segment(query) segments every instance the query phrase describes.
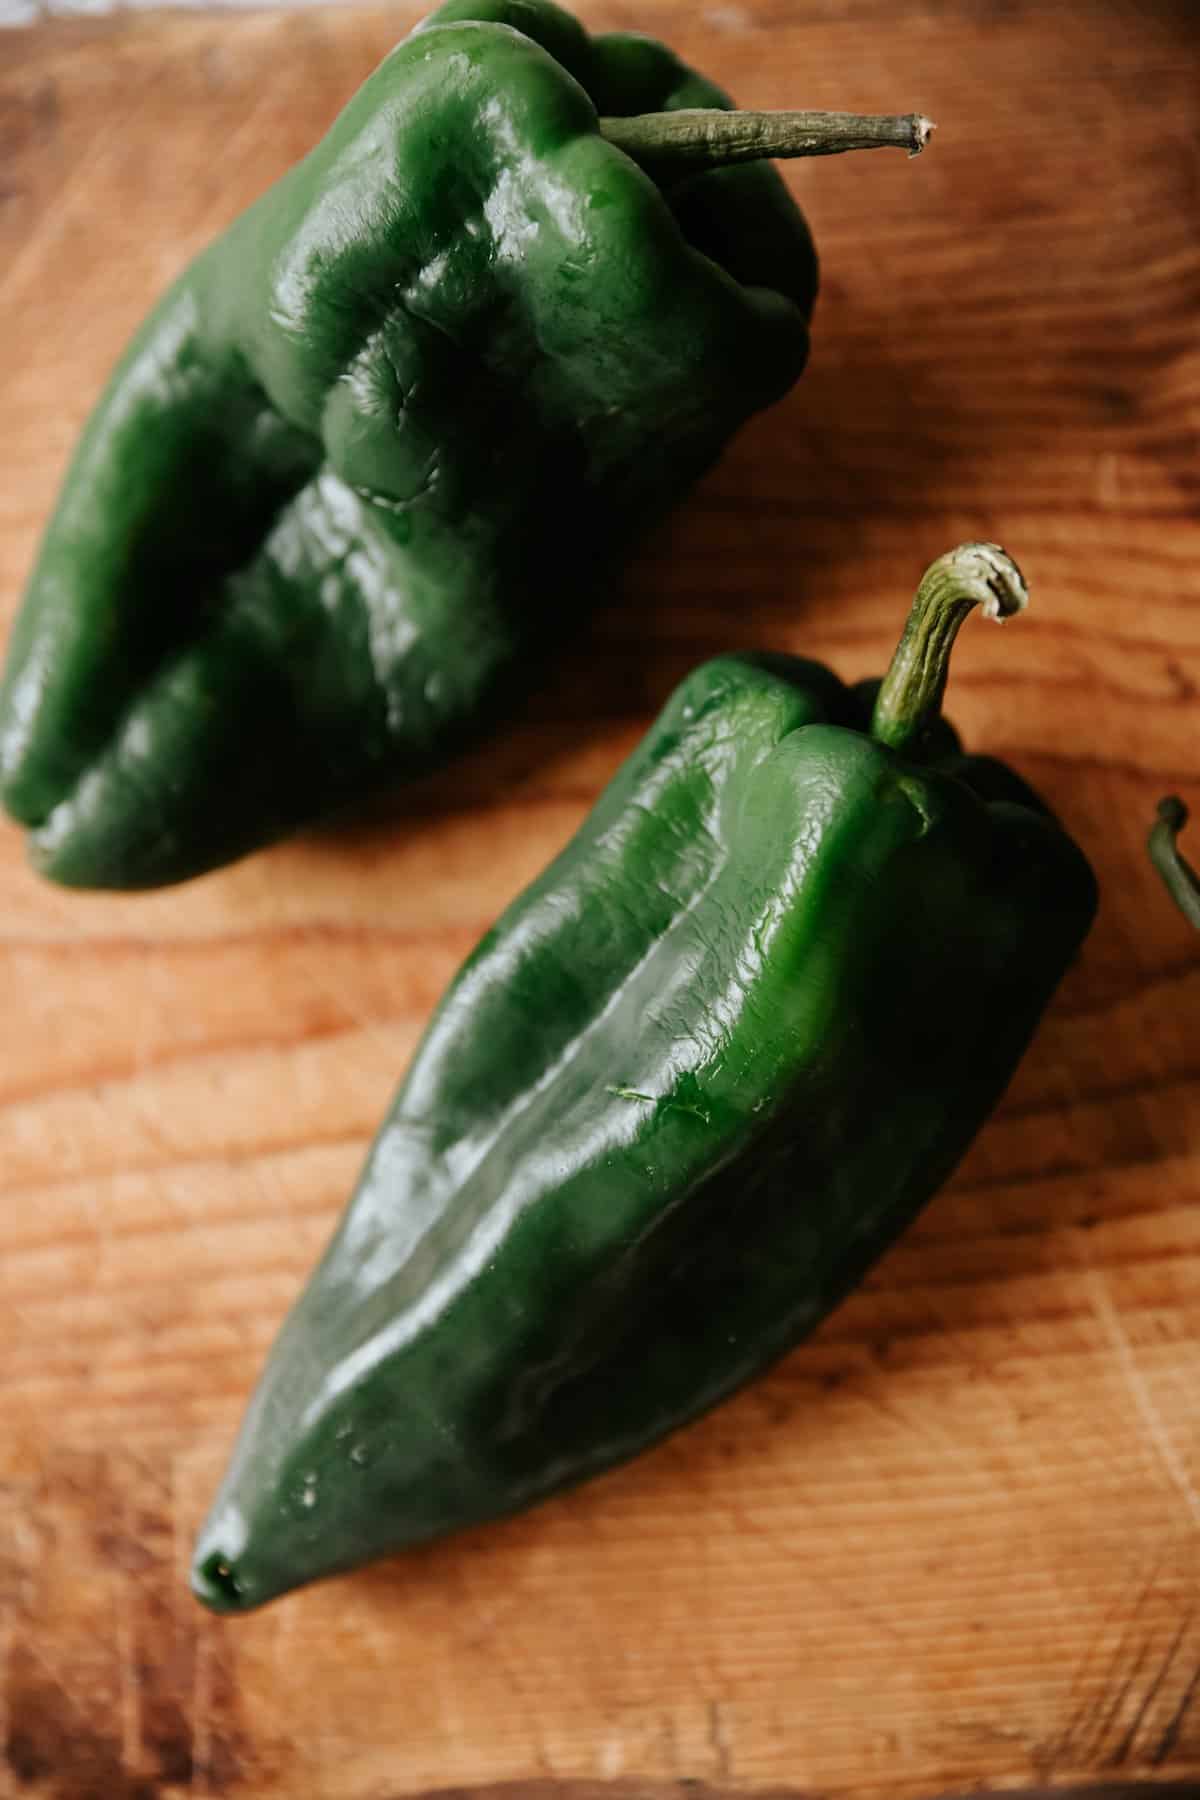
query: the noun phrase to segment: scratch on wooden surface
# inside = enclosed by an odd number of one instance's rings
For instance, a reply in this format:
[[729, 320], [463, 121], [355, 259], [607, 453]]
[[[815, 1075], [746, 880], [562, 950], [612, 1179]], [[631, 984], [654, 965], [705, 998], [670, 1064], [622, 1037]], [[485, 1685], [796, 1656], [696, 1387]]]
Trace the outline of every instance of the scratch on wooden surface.
[[715, 1774], [719, 1779], [728, 1780], [733, 1779], [734, 1767], [734, 1746], [730, 1720], [730, 1709], [725, 1702], [714, 1699], [708, 1705], [708, 1737], [713, 1753]]
[[[863, 1601], [850, 1583], [843, 1583], [812, 1567], [810, 1559], [781, 1533], [766, 1526], [743, 1507], [730, 1507], [730, 1516], [739, 1534], [749, 1533], [771, 1548], [772, 1552], [785, 1559], [803, 1578], [805, 1583], [836, 1602], [839, 1609], [864, 1620], [874, 1634], [881, 1635], [902, 1648], [906, 1645], [905, 1634], [898, 1630], [891, 1620]], [[803, 1494], [797, 1492], [792, 1496], [797, 1505], [808, 1505]]]
[[742, 35], [753, 29], [754, 22], [751, 16], [743, 6], [735, 4], [724, 4], [705, 9], [703, 16], [705, 23], [720, 32], [735, 35]]
[[[85, 1181], [79, 1184], [76, 1195], [80, 1213], [92, 1240], [94, 1253], [90, 1263], [89, 1278], [93, 1291], [103, 1286], [109, 1249], [110, 1231], [109, 1215], [94, 1183]], [[95, 1104], [100, 1111], [104, 1110], [96, 1096]]]
[[[279, 103], [278, 89], [267, 82], [251, 100], [239, 119], [238, 123], [222, 141], [222, 158], [235, 163], [246, 151], [246, 146], [254, 147], [261, 142], [261, 126], [264, 113]], [[219, 189], [214, 204], [218, 216], [204, 223], [214, 229], [220, 229], [227, 204]]]
[[[1132, 1663], [1123, 1675], [1129, 1643], [1155, 1586], [1161, 1564], [1161, 1558], [1148, 1580], [1140, 1586], [1137, 1598], [1129, 1609], [1095, 1702], [1086, 1704], [1066, 1728], [1053, 1759], [1054, 1764], [1074, 1763], [1102, 1757], [1110, 1737], [1117, 1728], [1129, 1696], [1135, 1689], [1151, 1650], [1150, 1638], [1142, 1636], [1134, 1653]], [[1124, 1606], [1126, 1598], [1121, 1593], [1116, 1603]]]
[[1200, 1498], [1172, 1441], [1137, 1360], [1102, 1270], [1089, 1261], [1086, 1271], [1089, 1291], [1096, 1312], [1110, 1339], [1131, 1398], [1142, 1420], [1149, 1440], [1168, 1479], [1179, 1492], [1194, 1527], [1200, 1528]]
[[[81, 209], [78, 198], [80, 191], [86, 193], [93, 186], [105, 187], [111, 178], [108, 159], [97, 152], [94, 144], [91, 154], [77, 159], [58, 185], [54, 196], [55, 206], [48, 210], [49, 223], [47, 229], [29, 233], [22, 247], [9, 259], [5, 268], [5, 284], [15, 292], [25, 285], [27, 276], [45, 262], [68, 237]], [[121, 122], [123, 135], [137, 130], [136, 117], [139, 107], [136, 97], [127, 93], [126, 100], [128, 112]], [[146, 101], [143, 96], [140, 111], [145, 109]], [[103, 141], [98, 135], [96, 144]]]
[[1149, 1759], [1152, 1766], [1158, 1767], [1168, 1760], [1175, 1749], [1184, 1723], [1200, 1685], [1200, 1662], [1198, 1662], [1191, 1675], [1171, 1716], [1166, 1725], [1159, 1741]]
[[118, 1673], [118, 1704], [120, 1739], [120, 1759], [123, 1770], [131, 1775], [137, 1773], [141, 1757], [139, 1702], [134, 1617], [126, 1587], [126, 1573], [118, 1566], [113, 1567], [112, 1581]]
[[393, 1027], [370, 1014], [355, 998], [348, 983], [337, 979], [326, 962], [313, 951], [310, 955], [306, 950], [302, 958], [303, 964], [315, 985], [335, 1002], [352, 1026], [362, 1031], [367, 1038], [384, 1052], [389, 1069], [397, 1078], [406, 1059], [403, 1045], [397, 1042]]
[[[980, 1356], [977, 1349], [970, 1341], [970, 1332], [959, 1328], [961, 1318], [951, 1315], [934, 1288], [926, 1286], [922, 1295], [923, 1301], [935, 1318], [939, 1340], [955, 1352], [971, 1380], [986, 1388], [1000, 1406], [1019, 1424], [1017, 1404], [1011, 1392], [995, 1377], [988, 1358]], [[954, 1435], [932, 1419], [927, 1419], [922, 1428], [927, 1436], [935, 1440], [965, 1466], [973, 1459], [957, 1441]], [[895, 1404], [893, 1395], [884, 1403], [874, 1391], [857, 1390], [874, 1405], [885, 1411]]]
[[[848, 1399], [866, 1406], [891, 1423], [899, 1425], [935, 1445], [940, 1453], [944, 1453], [964, 1468], [971, 1466], [973, 1459], [954, 1434], [927, 1410], [909, 1408], [898, 1401], [893, 1390], [895, 1385], [872, 1371], [865, 1380], [846, 1382], [843, 1389]], [[961, 1346], [963, 1367], [972, 1367], [971, 1353], [966, 1346]], [[953, 1334], [947, 1334], [947, 1340], [954, 1345], [958, 1342]]]
[[601, 1776], [608, 1781], [622, 1773], [625, 1760], [625, 1750], [623, 1737], [619, 1730], [610, 1732], [601, 1742], [598, 1758]]
[[[24, 1632], [12, 1640], [8, 1686], [11, 1715], [5, 1744], [6, 1772], [14, 1772], [21, 1787], [41, 1773], [66, 1773], [66, 1758], [92, 1766], [111, 1761], [106, 1753], [113, 1741], [94, 1731], [87, 1707], [32, 1636]], [[19, 1659], [25, 1665], [23, 1677], [11, 1666]], [[37, 1685], [30, 1688], [29, 1673], [36, 1673]], [[11, 1699], [16, 1688], [16, 1706]]]
[[192, 1724], [192, 1762], [190, 1790], [195, 1796], [206, 1796], [212, 1792], [210, 1777], [212, 1759], [213, 1663], [211, 1628], [203, 1621], [197, 1626], [194, 1648], [191, 1712]]
[[1128, 1761], [1136, 1745], [1141, 1728], [1169, 1674], [1194, 1614], [1190, 1612], [1181, 1622], [1172, 1637], [1153, 1678], [1149, 1684], [1126, 1731], [1108, 1761], [1111, 1767], [1119, 1767]]

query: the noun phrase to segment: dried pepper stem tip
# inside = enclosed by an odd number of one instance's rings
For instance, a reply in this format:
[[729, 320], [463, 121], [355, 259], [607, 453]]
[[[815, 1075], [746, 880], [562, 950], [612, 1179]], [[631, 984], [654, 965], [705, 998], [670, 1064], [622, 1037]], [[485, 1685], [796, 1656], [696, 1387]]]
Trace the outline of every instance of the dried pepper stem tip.
[[680, 109], [628, 117], [604, 117], [599, 122], [601, 134], [635, 161], [657, 174], [687, 174], [748, 161], [801, 158], [889, 147], [905, 149], [910, 157], [921, 154], [936, 127], [923, 115], [868, 115], [815, 111], [770, 111], [703, 109]]
[[1149, 854], [1171, 897], [1190, 924], [1200, 930], [1200, 875], [1179, 851], [1177, 840], [1180, 832], [1188, 824], [1189, 812], [1182, 800], [1176, 795], [1167, 795], [1158, 802], [1156, 821], [1149, 834], [1147, 845]]
[[985, 542], [967, 542], [945, 554], [929, 567], [920, 583], [901, 639], [878, 694], [870, 732], [878, 741], [911, 754], [919, 752], [922, 738], [940, 714], [952, 647], [962, 623], [974, 607], [981, 606], [985, 616], [1000, 621], [1021, 611], [1029, 604], [1025, 580], [1015, 562], [1001, 546]]

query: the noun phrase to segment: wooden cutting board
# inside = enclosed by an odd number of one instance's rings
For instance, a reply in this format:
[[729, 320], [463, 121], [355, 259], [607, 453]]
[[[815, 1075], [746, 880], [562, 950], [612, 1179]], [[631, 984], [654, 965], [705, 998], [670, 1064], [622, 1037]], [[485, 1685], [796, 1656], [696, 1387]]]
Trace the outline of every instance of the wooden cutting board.
[[[907, 1797], [960, 1785], [1200, 1773], [1200, 939], [1168, 905], [1142, 850], [1156, 797], [1172, 788], [1200, 807], [1200, 28], [1188, 0], [1029, 6], [1020, 0], [737, 0], [696, 10], [680, 0], [592, 0], [586, 21], [660, 33], [748, 103], [930, 112], [942, 129], [918, 163], [891, 153], [792, 168], [824, 255], [812, 367], [793, 397], [747, 430], [686, 509], [657, 535], [515, 727], [372, 827], [308, 838], [180, 890], [129, 899], [58, 893], [27, 874], [17, 831], [0, 829], [0, 1621], [1, 1793], [127, 1800], [213, 1795], [369, 1800], [442, 1788], [580, 1781], [591, 1800], [710, 1787]], [[1008, 758], [1045, 793], [1093, 858], [1104, 892], [1099, 922], [1002, 1106], [951, 1184], [855, 1297], [766, 1382], [636, 1464], [535, 1512], [223, 1624], [200, 1613], [183, 1583], [188, 1548], [268, 1342], [324, 1241], [424, 1020], [459, 960], [512, 894], [562, 844], [676, 678], [697, 658], [739, 644], [805, 650], [852, 678], [882, 668], [922, 566], [964, 536], [1000, 538], [1027, 567], [1032, 612], [1003, 633], [972, 624], [955, 658], [950, 708], [971, 744]], [[127, 333], [182, 263], [308, 146], [415, 15], [406, 6], [332, 13], [140, 17], [0, 34], [0, 606], [7, 626], [74, 437]]]

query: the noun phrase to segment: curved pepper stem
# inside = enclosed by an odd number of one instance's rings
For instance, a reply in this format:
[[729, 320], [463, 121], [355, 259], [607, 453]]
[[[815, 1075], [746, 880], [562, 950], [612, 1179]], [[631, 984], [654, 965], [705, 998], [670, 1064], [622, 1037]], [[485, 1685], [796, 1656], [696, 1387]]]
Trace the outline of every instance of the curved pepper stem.
[[1027, 587], [1016, 563], [999, 545], [983, 542], [964, 543], [933, 562], [921, 580], [901, 639], [876, 698], [870, 735], [894, 749], [918, 755], [923, 736], [940, 715], [951, 651], [959, 629], [971, 610], [978, 604], [986, 616], [1000, 621], [1024, 609], [1028, 603]]
[[600, 118], [600, 134], [654, 175], [680, 176], [743, 162], [828, 155], [885, 147], [904, 148], [911, 157], [922, 152], [936, 126], [922, 115], [883, 116], [813, 111], [768, 111], [704, 109], [680, 109], [625, 117]]
[[1177, 844], [1178, 833], [1188, 824], [1189, 810], [1178, 796], [1168, 794], [1158, 802], [1156, 821], [1149, 834], [1147, 844], [1148, 852], [1169, 894], [1190, 924], [1200, 930], [1200, 875], [1182, 855]]

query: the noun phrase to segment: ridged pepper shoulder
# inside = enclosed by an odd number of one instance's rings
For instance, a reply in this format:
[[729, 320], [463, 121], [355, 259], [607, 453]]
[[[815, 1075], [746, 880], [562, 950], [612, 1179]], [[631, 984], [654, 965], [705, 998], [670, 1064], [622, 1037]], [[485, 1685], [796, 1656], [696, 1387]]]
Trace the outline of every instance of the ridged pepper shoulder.
[[598, 113], [727, 105], [725, 97], [648, 39], [590, 37], [550, 0], [446, 6], [386, 57], [319, 144], [182, 274], [133, 340], [87, 425], [53, 514], [11, 643], [0, 698], [0, 793], [44, 873], [71, 885], [137, 887], [182, 879], [229, 860], [442, 758], [479, 731], [549, 639], [598, 587], [639, 530], [677, 500], [751, 412], [780, 398], [804, 367], [816, 271], [810, 238], [777, 173], [765, 163], [704, 173], [667, 190], [598, 131]]
[[510, 907], [462, 969], [433, 1018], [332, 1243], [274, 1346], [195, 1557], [195, 1592], [218, 1610], [248, 1609], [296, 1585], [535, 1501], [640, 1450], [728, 1395], [800, 1340], [839, 1300], [944, 1181], [1000, 1095], [1095, 911], [1095, 883], [1084, 856], [1032, 794], [996, 764], [967, 757], [936, 715], [952, 610], [988, 597], [983, 575], [1018, 593], [1016, 568], [991, 547], [973, 547], [928, 576], [901, 652], [879, 691], [846, 688], [827, 669], [790, 657], [723, 657], [691, 674], [560, 857]]

